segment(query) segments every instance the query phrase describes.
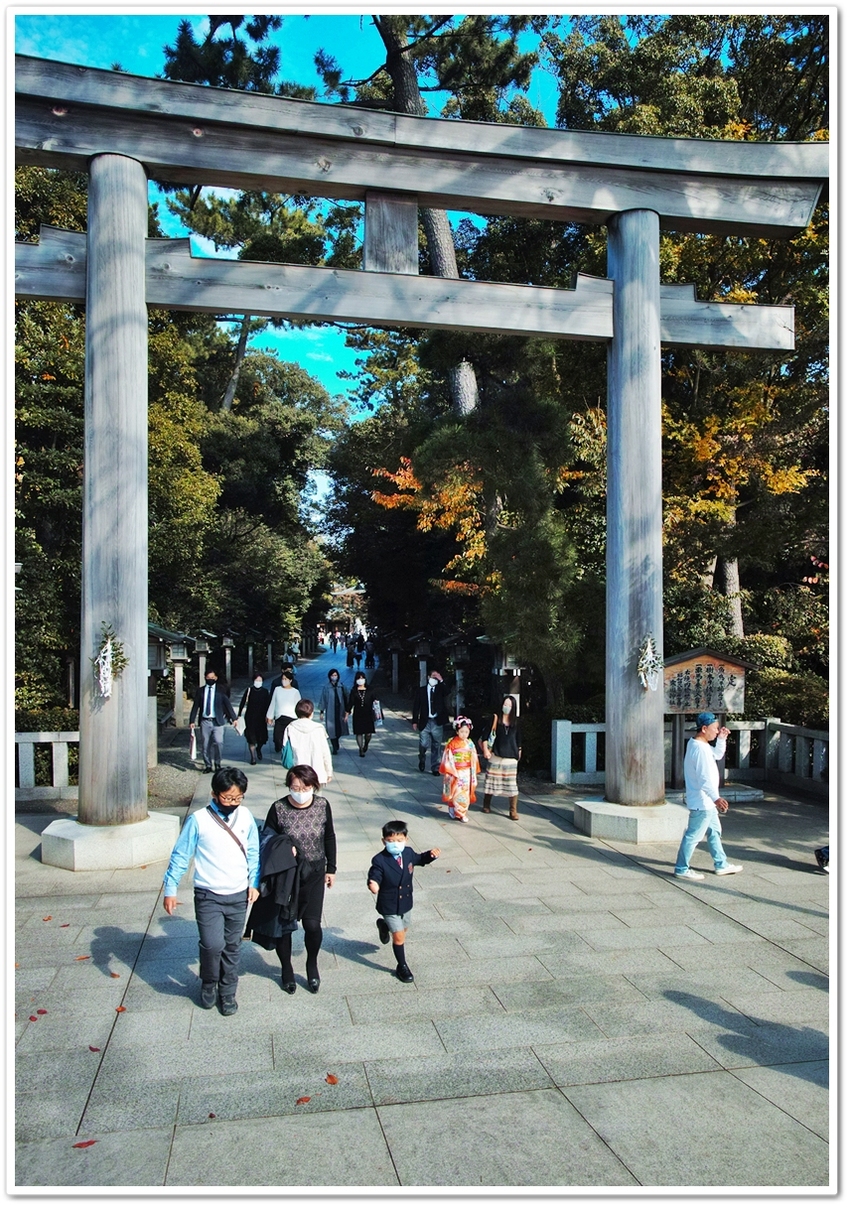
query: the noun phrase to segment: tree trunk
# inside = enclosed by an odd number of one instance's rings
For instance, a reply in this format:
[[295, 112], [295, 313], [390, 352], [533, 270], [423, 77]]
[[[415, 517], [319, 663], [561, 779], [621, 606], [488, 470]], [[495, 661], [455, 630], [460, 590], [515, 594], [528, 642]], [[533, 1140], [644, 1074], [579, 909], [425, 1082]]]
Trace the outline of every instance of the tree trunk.
[[730, 628], [730, 636], [744, 638], [744, 629], [740, 591], [739, 566], [737, 557], [728, 559], [718, 557], [715, 579], [720, 589], [728, 601], [731, 621]]
[[[384, 43], [387, 53], [386, 67], [393, 83], [394, 105], [398, 112], [416, 116], [427, 116], [427, 111], [420, 91], [415, 67], [409, 56], [405, 30], [406, 17], [391, 15], [373, 15], [373, 21]], [[445, 212], [432, 209], [421, 210], [433, 274], [439, 277], [457, 279], [459, 275], [451, 228]], [[458, 415], [465, 416], [473, 412], [478, 404], [478, 388], [475, 373], [471, 364], [464, 360], [449, 373], [449, 380], [454, 409]]]
[[231, 410], [240, 375], [241, 367], [245, 357], [250, 326], [250, 314], [245, 314], [242, 319], [242, 323], [236, 351], [235, 363], [224, 395], [221, 404], [221, 410], [227, 412]]

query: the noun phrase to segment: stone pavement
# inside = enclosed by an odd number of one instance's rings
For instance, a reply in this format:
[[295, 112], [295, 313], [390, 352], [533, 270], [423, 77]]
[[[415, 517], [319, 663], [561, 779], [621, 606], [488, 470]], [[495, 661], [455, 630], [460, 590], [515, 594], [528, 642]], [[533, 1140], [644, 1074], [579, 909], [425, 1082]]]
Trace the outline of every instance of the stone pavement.
[[[189, 877], [182, 882], [178, 915], [166, 916], [160, 894], [164, 864], [111, 873], [72, 873], [39, 863], [39, 835], [49, 817], [19, 814], [16, 826], [16, 1173], [8, 1187], [231, 1188], [418, 1188], [575, 1190], [674, 1187], [731, 1191], [764, 1187], [836, 1189], [829, 1162], [828, 1025], [828, 878], [817, 870], [812, 849], [829, 841], [827, 806], [775, 797], [733, 808], [724, 824], [726, 851], [745, 868], [739, 876], [683, 884], [670, 875], [677, 844], [632, 847], [589, 838], [574, 831], [570, 794], [530, 782], [520, 797], [520, 823], [509, 821], [505, 799], [464, 825], [447, 819], [438, 779], [417, 771], [417, 740], [402, 712], [387, 713], [386, 725], [360, 760], [352, 737], [344, 740], [329, 790], [340, 847], [338, 881], [326, 896], [320, 994], [306, 992], [301, 931], [294, 944], [298, 992], [283, 995], [275, 954], [244, 943], [238, 1013], [229, 1019], [197, 1008], [197, 938]], [[406, 818], [414, 848], [441, 847], [441, 859], [418, 871], [407, 952], [416, 980], [408, 987], [393, 978], [391, 949], [380, 945], [365, 875], [385, 819]], [[245, 742], [228, 729], [224, 761], [245, 766], [250, 786], [246, 802], [259, 820], [283, 789], [283, 770], [272, 761], [248, 768]], [[300, 691], [315, 698], [334, 659], [329, 653], [298, 667]], [[207, 777], [200, 777], [193, 809], [206, 803]], [[693, 866], [711, 873], [704, 844]]]

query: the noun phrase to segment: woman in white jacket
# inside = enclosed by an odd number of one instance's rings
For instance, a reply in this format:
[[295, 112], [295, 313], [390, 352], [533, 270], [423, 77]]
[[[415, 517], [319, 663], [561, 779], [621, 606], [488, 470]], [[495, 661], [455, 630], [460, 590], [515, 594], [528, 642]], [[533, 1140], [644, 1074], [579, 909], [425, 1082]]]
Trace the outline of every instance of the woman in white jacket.
[[294, 765], [300, 764], [312, 767], [318, 777], [320, 786], [331, 782], [333, 770], [331, 751], [326, 731], [323, 725], [312, 720], [314, 706], [311, 700], [301, 698], [295, 706], [295, 718], [286, 728], [285, 739], [291, 746]]

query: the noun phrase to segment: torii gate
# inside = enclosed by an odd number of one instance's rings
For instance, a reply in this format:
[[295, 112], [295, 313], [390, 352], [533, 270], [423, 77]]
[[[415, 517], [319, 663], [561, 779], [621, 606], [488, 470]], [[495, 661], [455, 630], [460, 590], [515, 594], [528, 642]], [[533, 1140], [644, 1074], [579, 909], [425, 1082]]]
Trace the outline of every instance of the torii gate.
[[[829, 169], [827, 144], [745, 143], [565, 131], [414, 117], [166, 82], [16, 55], [16, 162], [90, 172], [87, 235], [44, 229], [39, 245], [16, 246], [16, 296], [87, 302], [81, 662], [84, 669], [99, 650], [103, 622], [112, 626], [130, 661], [109, 699], [98, 697], [93, 675], [81, 674], [79, 822], [55, 822], [62, 835], [43, 843], [42, 858], [66, 867], [127, 866], [167, 854], [174, 833], [144, 837], [155, 821], [147, 816], [146, 719], [147, 559], [147, 306], [602, 341], [608, 344], [608, 501], [607, 505], [606, 800], [633, 814], [664, 803], [663, 692], [644, 689], [637, 665], [648, 635], [663, 658], [660, 344], [787, 351], [794, 349], [793, 308], [698, 301], [693, 287], [659, 285], [659, 228], [787, 238], [808, 225]], [[148, 176], [157, 180], [365, 200], [364, 272], [192, 258], [187, 240], [147, 240]], [[608, 225], [608, 280], [580, 277], [573, 291], [417, 276], [417, 208], [423, 206]]]

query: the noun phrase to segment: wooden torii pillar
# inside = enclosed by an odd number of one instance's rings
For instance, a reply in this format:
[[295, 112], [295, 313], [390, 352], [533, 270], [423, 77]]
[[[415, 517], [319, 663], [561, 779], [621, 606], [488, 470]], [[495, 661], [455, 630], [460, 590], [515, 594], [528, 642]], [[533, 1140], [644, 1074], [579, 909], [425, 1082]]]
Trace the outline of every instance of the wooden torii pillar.
[[[174, 309], [602, 341], [609, 343], [607, 758], [606, 802], [582, 826], [594, 834], [616, 813], [615, 837], [640, 838], [621, 823], [627, 814], [655, 815], [664, 810], [663, 693], [643, 689], [637, 674], [641, 645], [650, 637], [662, 659], [660, 345], [793, 350], [793, 308], [697, 301], [692, 287], [659, 285], [659, 228], [787, 238], [808, 225], [829, 167], [825, 144], [757, 144], [556, 131], [411, 117], [153, 80], [16, 56], [16, 161], [92, 172], [93, 199], [88, 237], [44, 229], [40, 243], [16, 248], [16, 294], [23, 297], [89, 301], [92, 332], [87, 349], [87, 424], [101, 424], [104, 400], [119, 382], [110, 435], [88, 433], [82, 666], [93, 657], [102, 622], [113, 623], [133, 662], [144, 662], [138, 642], [145, 605], [144, 506], [144, 303]], [[188, 240], [142, 240], [143, 174], [167, 181], [305, 193], [366, 202], [365, 272], [192, 258]], [[608, 225], [610, 280], [580, 277], [572, 291], [417, 276], [416, 215], [419, 205]], [[81, 731], [80, 824], [80, 830], [122, 831], [144, 824], [144, 743], [117, 744], [144, 703], [144, 677], [127, 669], [118, 696], [102, 702], [85, 695]], [[110, 507], [135, 517], [135, 534], [101, 515]], [[127, 468], [123, 486], [115, 479], [118, 465]]]

